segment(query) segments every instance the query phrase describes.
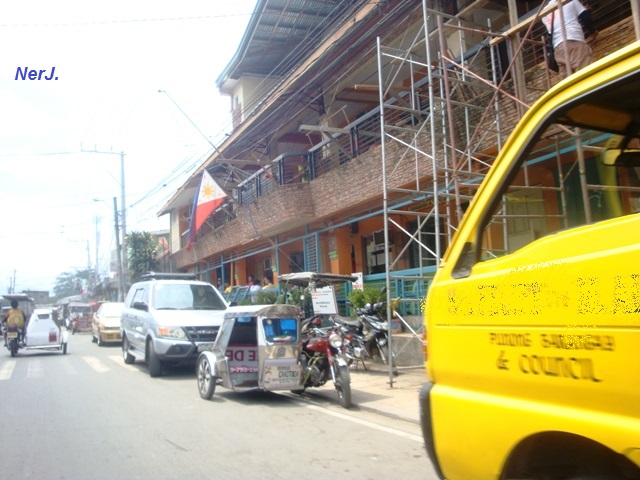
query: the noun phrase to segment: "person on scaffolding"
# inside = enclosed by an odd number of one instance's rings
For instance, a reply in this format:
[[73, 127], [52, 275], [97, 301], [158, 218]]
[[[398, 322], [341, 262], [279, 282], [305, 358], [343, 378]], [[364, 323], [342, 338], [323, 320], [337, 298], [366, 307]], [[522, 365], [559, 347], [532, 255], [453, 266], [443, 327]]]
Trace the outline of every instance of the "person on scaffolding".
[[[562, 6], [562, 15], [556, 10], [544, 17], [543, 22], [552, 36], [554, 56], [559, 68], [559, 73], [563, 78], [589, 65], [593, 60], [593, 53], [586, 39], [595, 40], [597, 36], [589, 10], [585, 8], [579, 0], [573, 0]], [[549, 0], [546, 6], [554, 5], [558, 0]]]

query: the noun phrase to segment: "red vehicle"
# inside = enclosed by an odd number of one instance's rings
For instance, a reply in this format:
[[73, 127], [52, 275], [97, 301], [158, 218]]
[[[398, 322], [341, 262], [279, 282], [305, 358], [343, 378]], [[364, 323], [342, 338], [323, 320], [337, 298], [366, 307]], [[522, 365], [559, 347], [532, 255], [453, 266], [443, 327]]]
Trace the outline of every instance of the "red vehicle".
[[92, 323], [93, 311], [89, 303], [78, 303], [72, 302], [68, 304], [68, 314], [67, 319], [70, 325], [70, 328], [73, 335], [77, 332], [92, 332]]

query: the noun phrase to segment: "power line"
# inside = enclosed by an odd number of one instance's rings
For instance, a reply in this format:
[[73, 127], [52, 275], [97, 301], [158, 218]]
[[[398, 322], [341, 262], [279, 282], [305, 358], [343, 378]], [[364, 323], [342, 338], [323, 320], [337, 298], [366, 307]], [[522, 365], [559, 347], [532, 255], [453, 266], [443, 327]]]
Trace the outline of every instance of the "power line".
[[69, 155], [78, 155], [84, 152], [76, 151], [78, 152], [36, 152], [30, 153], [26, 152], [20, 153], [10, 153], [6, 154], [4, 153], [0, 153], [0, 157], [8, 157], [31, 156], [46, 156]]
[[9, 28], [23, 28], [46, 27], [63, 27], [76, 26], [99, 25], [126, 24], [148, 23], [159, 22], [175, 22], [194, 21], [245, 16], [250, 17], [255, 13], [241, 13], [239, 14], [207, 15], [203, 16], [177, 17], [155, 18], [127, 19], [100, 20], [77, 22], [38, 23], [8, 24], [0, 24], [0, 27]]

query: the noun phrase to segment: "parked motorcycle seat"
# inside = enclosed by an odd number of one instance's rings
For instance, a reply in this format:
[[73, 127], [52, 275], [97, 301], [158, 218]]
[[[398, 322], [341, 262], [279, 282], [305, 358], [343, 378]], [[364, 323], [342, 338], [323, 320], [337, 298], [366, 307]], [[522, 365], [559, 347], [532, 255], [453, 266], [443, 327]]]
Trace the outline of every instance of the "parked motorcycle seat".
[[331, 317], [336, 323], [343, 324], [357, 328], [361, 326], [361, 322], [358, 318], [354, 320], [346, 317], [343, 317], [339, 315], [334, 315]]

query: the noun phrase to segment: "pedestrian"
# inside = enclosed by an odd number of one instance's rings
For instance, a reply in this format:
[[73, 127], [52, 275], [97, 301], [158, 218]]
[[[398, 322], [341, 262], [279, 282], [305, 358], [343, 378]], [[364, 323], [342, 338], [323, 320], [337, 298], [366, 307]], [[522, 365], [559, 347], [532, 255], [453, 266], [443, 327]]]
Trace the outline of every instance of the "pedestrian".
[[262, 287], [263, 289], [268, 288], [272, 288], [274, 287], [273, 282], [273, 275], [272, 271], [268, 270], [265, 270], [264, 275], [264, 277], [262, 283]]
[[250, 286], [249, 294], [253, 303], [256, 303], [256, 297], [257, 292], [261, 290], [261, 281], [257, 278], [253, 280], [253, 283], [251, 287]]
[[[597, 36], [597, 32], [594, 28], [590, 13], [579, 0], [573, 0], [562, 6], [562, 15], [557, 9], [543, 18], [543, 22], [552, 36], [554, 55], [559, 68], [559, 75], [565, 77], [589, 65], [593, 60], [593, 53], [587, 42], [587, 37], [594, 41]], [[555, 4], [558, 0], [549, 0], [547, 6]]]
[[[7, 328], [3, 332], [5, 346], [7, 346], [7, 330], [9, 326], [14, 326], [21, 330], [24, 329], [26, 321], [26, 314], [22, 309], [18, 307], [18, 301], [14, 299], [10, 301], [11, 309], [7, 312], [6, 317]], [[24, 341], [24, 331], [20, 340]]]
[[254, 285], [254, 276], [251, 274], [249, 274], [247, 278], [247, 285], [245, 285], [250, 287]]
[[253, 279], [253, 281], [252, 285], [249, 290], [251, 294], [255, 294], [255, 292], [260, 291], [262, 287], [261, 286], [261, 281], [258, 279]]

